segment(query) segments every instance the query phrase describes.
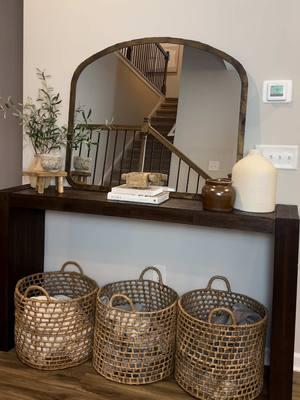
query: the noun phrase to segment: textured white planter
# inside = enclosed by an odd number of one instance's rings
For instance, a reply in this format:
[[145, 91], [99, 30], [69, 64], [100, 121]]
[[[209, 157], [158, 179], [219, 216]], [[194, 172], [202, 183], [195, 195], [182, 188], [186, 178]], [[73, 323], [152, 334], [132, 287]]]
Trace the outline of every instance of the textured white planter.
[[91, 157], [87, 157], [75, 156], [73, 160], [73, 165], [75, 170], [77, 171], [81, 171], [88, 172], [90, 169], [91, 161], [92, 161]]
[[232, 176], [233, 186], [236, 192], [236, 196], [234, 204], [235, 209], [248, 212], [262, 213], [273, 212], [275, 208], [276, 200], [276, 192], [277, 172], [274, 166], [262, 156], [259, 150], [250, 150], [248, 155], [234, 165], [232, 172]]
[[61, 170], [62, 168], [62, 159], [61, 155], [57, 154], [41, 154], [40, 156], [41, 160], [41, 164], [43, 169], [50, 172], [57, 172]]

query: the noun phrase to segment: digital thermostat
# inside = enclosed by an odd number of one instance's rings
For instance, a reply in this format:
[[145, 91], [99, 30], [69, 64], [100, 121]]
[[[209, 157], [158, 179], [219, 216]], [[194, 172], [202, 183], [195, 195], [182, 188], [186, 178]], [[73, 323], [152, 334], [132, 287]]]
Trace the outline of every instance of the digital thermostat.
[[290, 80], [275, 80], [273, 81], [264, 81], [263, 88], [263, 102], [266, 103], [290, 103], [292, 100], [292, 81]]

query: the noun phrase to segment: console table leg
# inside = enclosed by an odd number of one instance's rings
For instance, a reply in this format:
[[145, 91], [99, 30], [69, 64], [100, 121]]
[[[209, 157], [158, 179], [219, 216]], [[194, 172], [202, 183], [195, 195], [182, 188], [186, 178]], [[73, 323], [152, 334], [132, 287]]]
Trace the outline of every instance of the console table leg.
[[276, 400], [292, 400], [293, 369], [294, 351], [295, 325], [297, 290], [298, 255], [299, 233], [299, 222], [297, 216], [290, 212], [287, 206], [277, 206], [276, 212], [275, 233], [275, 242], [273, 288], [272, 325], [270, 371], [269, 399]]
[[56, 180], [56, 186], [58, 193], [62, 194], [63, 192], [64, 194], [64, 177], [57, 177]]
[[44, 259], [44, 241], [45, 211], [36, 209], [21, 209], [9, 207], [9, 193], [0, 193], [0, 276], [0, 310], [1, 318], [0, 341], [0, 351], [7, 351], [14, 347], [14, 289], [18, 280], [24, 276], [37, 272], [43, 271]]

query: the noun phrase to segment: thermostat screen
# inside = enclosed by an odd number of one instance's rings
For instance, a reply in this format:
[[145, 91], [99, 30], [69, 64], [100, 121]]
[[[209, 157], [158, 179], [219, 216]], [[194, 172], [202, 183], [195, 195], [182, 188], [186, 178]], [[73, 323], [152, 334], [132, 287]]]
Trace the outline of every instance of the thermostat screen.
[[284, 87], [281, 85], [272, 85], [270, 89], [270, 96], [273, 97], [282, 97], [284, 94]]
[[263, 84], [263, 102], [266, 103], [292, 103], [292, 80], [265, 80]]

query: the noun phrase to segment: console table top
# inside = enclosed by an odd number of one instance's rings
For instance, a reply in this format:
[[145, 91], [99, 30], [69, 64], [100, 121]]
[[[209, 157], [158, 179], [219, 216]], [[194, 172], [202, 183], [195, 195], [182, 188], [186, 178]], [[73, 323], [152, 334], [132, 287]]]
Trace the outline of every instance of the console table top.
[[44, 194], [39, 194], [27, 185], [17, 187], [1, 191], [9, 193], [11, 207], [32, 208], [50, 210], [122, 217], [156, 221], [174, 223], [187, 224], [197, 226], [201, 226], [233, 229], [256, 232], [269, 233], [274, 233], [276, 219], [291, 219], [298, 220], [298, 211], [297, 206], [283, 205], [277, 205], [275, 212], [262, 214], [250, 213], [235, 211], [228, 213], [212, 212], [203, 210], [202, 202], [198, 200], [171, 198], [166, 202], [160, 205], [154, 205], [107, 200], [107, 194], [102, 192], [83, 191], [71, 188], [65, 188], [64, 194], [58, 194], [53, 186], [46, 190]]

